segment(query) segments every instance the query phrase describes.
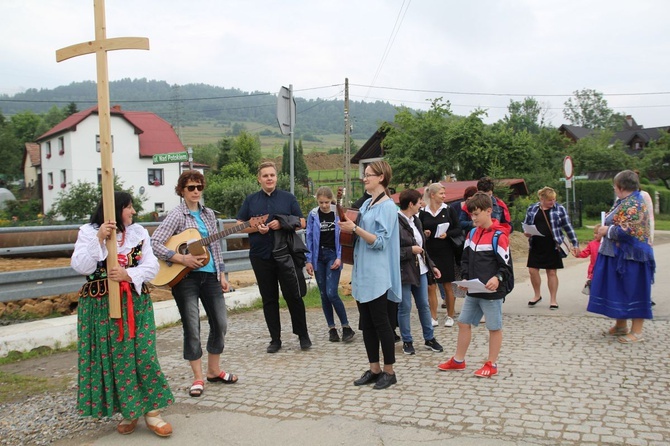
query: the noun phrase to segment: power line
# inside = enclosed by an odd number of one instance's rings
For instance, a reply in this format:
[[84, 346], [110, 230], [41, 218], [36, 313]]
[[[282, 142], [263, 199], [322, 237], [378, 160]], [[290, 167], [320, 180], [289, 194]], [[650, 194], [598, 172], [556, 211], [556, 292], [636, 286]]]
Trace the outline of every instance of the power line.
[[[376, 71], [373, 77], [371, 84], [374, 85], [384, 65], [393, 44], [402, 24], [405, 15], [412, 1], [407, 2], [407, 6], [403, 13], [403, 8], [405, 5], [405, 0], [403, 2], [398, 13], [397, 17], [383, 53]], [[368, 90], [368, 95], [370, 89], [371, 85]]]
[[[350, 85], [359, 87], [391, 90], [412, 92], [444, 94], [459, 95], [482, 96], [496, 96], [519, 97], [571, 97], [575, 95], [574, 92], [569, 94], [534, 94], [528, 93], [524, 94], [514, 93], [493, 93], [471, 92], [446, 91], [440, 90], [415, 89], [396, 87], [379, 86], [359, 84], [350, 84]], [[634, 96], [657, 95], [666, 95], [670, 94], [670, 91], [661, 91], [657, 92], [648, 92], [626, 93], [600, 93], [604, 96]]]

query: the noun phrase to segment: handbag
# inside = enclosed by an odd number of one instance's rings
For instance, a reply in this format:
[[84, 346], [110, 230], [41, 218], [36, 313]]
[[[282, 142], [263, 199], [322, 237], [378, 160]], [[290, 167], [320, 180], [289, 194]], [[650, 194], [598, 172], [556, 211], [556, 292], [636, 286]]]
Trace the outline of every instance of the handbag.
[[583, 293], [581, 294], [589, 295], [590, 297], [590, 290], [591, 280], [587, 280], [581, 292]]
[[459, 249], [463, 247], [465, 241], [465, 237], [462, 233], [455, 236], [449, 236], [449, 240], [452, 244], [454, 248]]
[[[567, 258], [571, 251], [571, 247], [567, 243], [565, 239], [566, 238], [564, 238], [561, 243], [556, 242], [556, 246], [558, 251], [561, 258]], [[545, 219], [550, 230], [552, 229], [551, 223], [550, 223], [544, 210], [540, 209]]]

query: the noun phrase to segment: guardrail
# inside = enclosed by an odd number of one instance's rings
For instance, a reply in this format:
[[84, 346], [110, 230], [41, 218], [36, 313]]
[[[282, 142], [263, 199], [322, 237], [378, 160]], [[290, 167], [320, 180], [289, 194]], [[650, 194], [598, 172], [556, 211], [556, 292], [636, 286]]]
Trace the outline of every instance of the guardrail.
[[[84, 277], [69, 267], [62, 267], [22, 271], [0, 273], [0, 302], [7, 302], [30, 298], [34, 298], [75, 292], [79, 290], [85, 281]], [[248, 238], [247, 234], [237, 234], [231, 235], [220, 240], [223, 258], [226, 266], [226, 275], [231, 272], [250, 270], [249, 250], [242, 250], [228, 251], [227, 240], [231, 239]], [[28, 253], [34, 254], [73, 250], [75, 244], [43, 245], [42, 246], [7, 248], [0, 251], [0, 256], [7, 250], [12, 250], [11, 254]], [[0, 232], [4, 233], [78, 229], [80, 225], [64, 225], [62, 226], [28, 227], [0, 228]], [[219, 231], [223, 230], [225, 224], [237, 222], [235, 220], [218, 220]], [[159, 223], [151, 223], [142, 225], [146, 226], [158, 226]]]
[[[53, 268], [0, 273], [0, 287], [2, 291], [0, 295], [0, 302], [9, 302], [24, 299], [41, 297], [75, 292], [79, 290], [85, 281], [85, 277], [68, 267]], [[243, 271], [251, 269], [249, 258], [249, 250], [227, 251], [222, 254], [226, 265], [226, 275], [231, 272]]]

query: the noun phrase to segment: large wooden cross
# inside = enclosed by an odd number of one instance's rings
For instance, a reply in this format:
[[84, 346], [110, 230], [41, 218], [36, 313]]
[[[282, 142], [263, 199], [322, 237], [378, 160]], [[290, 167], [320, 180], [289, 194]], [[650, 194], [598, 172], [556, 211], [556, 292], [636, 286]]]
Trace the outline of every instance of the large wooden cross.
[[[73, 45], [56, 51], [57, 62], [81, 55], [95, 53], [97, 66], [97, 86], [102, 182], [102, 196], [104, 217], [105, 221], [115, 220], [114, 185], [111, 139], [111, 126], [107, 55], [108, 51], [124, 49], [149, 49], [149, 39], [140, 37], [131, 37], [106, 39], [106, 29], [104, 0], [94, 0], [95, 32], [95, 40]], [[109, 298], [110, 318], [121, 318], [120, 288], [116, 286], [108, 286]], [[107, 260], [107, 271], [118, 265], [116, 237], [115, 231], [107, 242], [108, 255]]]

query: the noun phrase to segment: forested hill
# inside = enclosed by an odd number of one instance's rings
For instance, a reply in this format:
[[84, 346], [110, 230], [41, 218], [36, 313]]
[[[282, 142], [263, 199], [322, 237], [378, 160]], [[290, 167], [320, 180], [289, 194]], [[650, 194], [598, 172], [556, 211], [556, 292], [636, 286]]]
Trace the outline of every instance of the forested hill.
[[[256, 122], [269, 125], [276, 125], [276, 93], [260, 92], [246, 92], [233, 88], [225, 88], [202, 84], [170, 85], [164, 81], [141, 79], [124, 79], [110, 82], [111, 103], [120, 105], [125, 110], [138, 110], [155, 112], [175, 126], [192, 124], [202, 121], [215, 121], [225, 125], [235, 122]], [[54, 105], [62, 107], [74, 101], [80, 111], [95, 104], [97, 95], [95, 81], [85, 81], [50, 89], [30, 89], [12, 96], [0, 94], [0, 111], [7, 116], [25, 110], [31, 110], [36, 113], [44, 113]], [[298, 132], [302, 134], [331, 134], [344, 132], [343, 100], [306, 100], [296, 96]], [[387, 102], [364, 102], [350, 101], [350, 115], [353, 128], [352, 137], [365, 140], [376, 131], [381, 122], [393, 120], [397, 109]], [[36, 102], [13, 102], [11, 100]]]

